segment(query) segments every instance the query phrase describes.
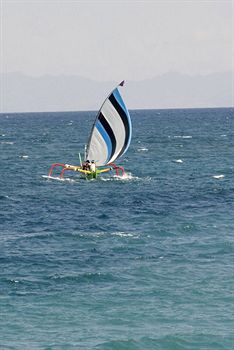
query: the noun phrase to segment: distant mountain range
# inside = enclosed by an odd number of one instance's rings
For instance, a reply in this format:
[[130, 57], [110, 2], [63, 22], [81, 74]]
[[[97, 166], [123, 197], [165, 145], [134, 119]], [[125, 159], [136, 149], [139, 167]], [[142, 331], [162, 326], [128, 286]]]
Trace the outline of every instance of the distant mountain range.
[[[77, 76], [67, 76], [61, 75], [57, 76], [47, 75], [40, 77], [32, 77], [19, 73], [0, 74], [1, 98], [0, 112], [4, 113], [17, 112], [33, 112], [98, 110], [103, 101], [112, 88], [116, 87], [116, 82], [99, 82]], [[142, 81], [126, 81], [126, 86], [122, 91], [124, 98], [129, 109], [143, 109], [188, 108], [227, 107], [231, 107], [233, 102], [232, 79], [232, 73], [230, 72], [205, 75], [196, 75], [192, 76], [173, 72], [171, 72], [154, 78]]]

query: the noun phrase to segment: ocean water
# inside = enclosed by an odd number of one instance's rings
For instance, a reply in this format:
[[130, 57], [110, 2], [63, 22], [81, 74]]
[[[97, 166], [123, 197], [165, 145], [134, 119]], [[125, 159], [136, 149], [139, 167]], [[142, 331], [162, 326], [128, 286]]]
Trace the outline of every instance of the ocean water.
[[234, 109], [158, 110], [131, 111], [133, 126], [133, 138], [129, 150], [117, 164], [124, 166], [128, 175], [124, 178], [111, 177], [108, 173], [98, 180], [88, 181], [79, 178], [77, 174], [67, 172], [64, 180], [46, 178], [50, 165], [55, 162], [78, 164], [78, 152], [82, 151], [95, 116], [94, 112], [62, 113], [0, 114], [0, 349], [7, 350], [58, 350], [80, 349], [111, 350], [209, 350], [234, 349], [234, 176]]

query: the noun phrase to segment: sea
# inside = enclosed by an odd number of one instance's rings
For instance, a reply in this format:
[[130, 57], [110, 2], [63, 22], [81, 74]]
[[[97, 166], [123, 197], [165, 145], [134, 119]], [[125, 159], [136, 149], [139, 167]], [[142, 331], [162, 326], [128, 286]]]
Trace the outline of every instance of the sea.
[[0, 350], [7, 350], [229, 350], [234, 349], [234, 109], [230, 108], [207, 109], [130, 110], [133, 127], [132, 141], [128, 150], [117, 163], [125, 168], [125, 177], [107, 173], [95, 180], [90, 181], [80, 178], [79, 173], [66, 171], [63, 180], [59, 178], [59, 169], [54, 171], [52, 179], [47, 176], [51, 163], [65, 163], [79, 165], [79, 153], [83, 151], [95, 118], [96, 112], [24, 113], [0, 114]]

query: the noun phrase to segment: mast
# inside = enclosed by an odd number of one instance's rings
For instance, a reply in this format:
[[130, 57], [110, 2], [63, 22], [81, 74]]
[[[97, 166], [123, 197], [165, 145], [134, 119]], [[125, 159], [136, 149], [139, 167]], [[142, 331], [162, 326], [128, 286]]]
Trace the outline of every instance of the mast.
[[87, 159], [87, 146], [85, 143], [84, 152], [84, 161], [88, 160]]

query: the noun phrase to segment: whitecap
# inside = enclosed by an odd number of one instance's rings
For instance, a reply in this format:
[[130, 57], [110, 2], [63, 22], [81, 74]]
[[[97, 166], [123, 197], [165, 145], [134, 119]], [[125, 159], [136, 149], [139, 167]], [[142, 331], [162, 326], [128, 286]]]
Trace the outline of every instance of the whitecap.
[[176, 159], [178, 160], [174, 160], [174, 162], [179, 163], [183, 163], [183, 160], [181, 159]]
[[14, 144], [14, 142], [6, 141], [2, 141], [1, 144], [12, 145]]
[[30, 158], [29, 157], [28, 155], [22, 155], [18, 157], [24, 159]]
[[54, 180], [60, 181], [65, 182], [63, 181], [71, 182], [75, 182], [75, 180], [70, 178], [60, 178], [58, 175], [57, 177], [55, 176], [42, 175], [42, 177], [49, 180], [49, 179]]
[[[102, 237], [106, 234], [103, 232], [82, 232], [84, 233], [79, 233], [78, 236], [83, 237], [93, 237], [91, 238], [98, 237]], [[77, 233], [73, 233], [72, 236], [77, 236]]]
[[125, 237], [134, 237], [134, 235], [130, 233], [122, 232], [114, 232], [110, 234], [114, 236]]
[[138, 151], [148, 151], [148, 148], [142, 147], [143, 148], [139, 148]]
[[130, 173], [126, 173], [125, 171], [124, 175], [115, 175], [107, 177], [106, 176], [100, 177], [100, 180], [105, 181], [123, 181], [136, 180], [140, 179], [138, 177], [134, 176]]
[[193, 137], [189, 135], [175, 135], [174, 138], [181, 138], [186, 139], [190, 139]]
[[139, 179], [138, 177], [134, 176], [130, 173], [123, 173], [125, 174], [121, 176], [115, 175], [114, 174], [114, 178], [126, 181], [130, 180], [134, 180]]
[[216, 179], [221, 179], [225, 177], [226, 176], [222, 174], [221, 175], [217, 175], [211, 176]]

